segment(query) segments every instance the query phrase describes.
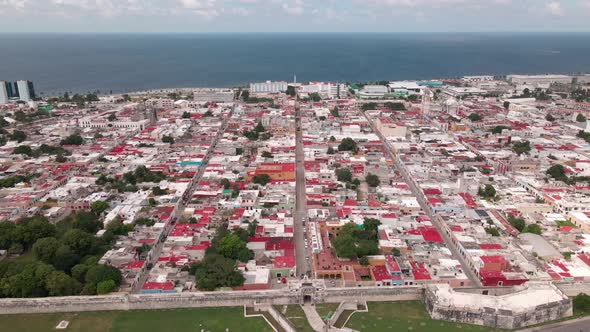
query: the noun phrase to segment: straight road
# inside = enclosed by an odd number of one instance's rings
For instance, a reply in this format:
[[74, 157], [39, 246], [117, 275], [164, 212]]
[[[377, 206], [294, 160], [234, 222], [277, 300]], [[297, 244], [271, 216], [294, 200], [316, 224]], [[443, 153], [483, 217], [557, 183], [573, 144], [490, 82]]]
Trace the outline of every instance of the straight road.
[[177, 204], [170, 218], [170, 222], [168, 222], [155, 246], [153, 247], [141, 273], [138, 281], [132, 291], [133, 293], [137, 293], [142, 289], [143, 285], [147, 280], [149, 276], [149, 269], [146, 269], [148, 265], [153, 266], [156, 264], [163, 248], [164, 243], [172, 230], [174, 225], [180, 214], [182, 214], [186, 206], [190, 202], [193, 193], [197, 185], [202, 177], [214, 150], [226, 129], [227, 129], [228, 123], [233, 114], [234, 109], [233, 107], [228, 116], [224, 119], [220, 129], [209, 148], [197, 172], [192, 179], [190, 184], [182, 197]]
[[393, 152], [391, 145], [377, 128], [371, 119], [363, 112], [359, 108], [359, 110], [365, 117], [373, 130], [378, 136], [385, 146], [388, 153], [403, 176], [405, 181], [410, 187], [413, 194], [417, 199], [423, 211], [428, 215], [432, 222], [432, 223], [440, 234], [446, 245], [451, 251], [454, 257], [461, 263], [463, 271], [475, 287], [481, 287], [482, 285], [480, 281], [469, 266], [465, 258], [460, 253], [445, 230], [444, 221], [441, 217], [433, 212], [430, 205], [427, 201], [422, 190], [416, 182], [411, 176], [401, 161]]
[[305, 247], [306, 240], [304, 235], [305, 223], [307, 220], [306, 195], [305, 190], [305, 176], [304, 159], [305, 161], [302, 137], [301, 116], [299, 103], [297, 100], [295, 104], [296, 122], [296, 209], [294, 215], [294, 232], [296, 263], [296, 269], [298, 275], [311, 273], [310, 266], [310, 260], [307, 259], [309, 254]]

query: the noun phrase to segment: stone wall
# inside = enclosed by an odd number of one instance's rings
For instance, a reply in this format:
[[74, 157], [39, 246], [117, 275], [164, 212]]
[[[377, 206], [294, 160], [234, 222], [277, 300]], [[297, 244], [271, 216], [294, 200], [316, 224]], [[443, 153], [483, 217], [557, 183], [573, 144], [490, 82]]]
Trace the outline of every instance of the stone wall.
[[570, 316], [574, 313], [571, 300], [566, 298], [561, 301], [532, 306], [526, 310], [516, 312], [499, 308], [485, 308], [481, 309], [477, 308], [452, 306], [444, 306], [437, 304], [436, 294], [427, 288], [424, 298], [427, 310], [432, 318], [436, 320], [442, 320], [486, 326], [504, 329], [515, 329], [538, 324]]
[[[262, 304], [277, 305], [300, 304], [302, 301], [300, 292], [296, 290], [270, 290], [266, 291], [242, 291], [164, 294], [126, 294], [99, 296], [84, 296], [62, 297], [19, 299], [0, 299], [0, 314], [37, 313], [127, 310], [211, 307], [223, 307]], [[422, 298], [422, 288], [416, 287], [373, 287], [367, 288], [321, 289], [314, 293], [313, 303], [337, 303], [345, 301], [393, 301], [414, 300]]]
[[570, 297], [574, 297], [582, 293], [584, 293], [590, 295], [590, 283], [555, 283], [556, 286], [565, 294]]

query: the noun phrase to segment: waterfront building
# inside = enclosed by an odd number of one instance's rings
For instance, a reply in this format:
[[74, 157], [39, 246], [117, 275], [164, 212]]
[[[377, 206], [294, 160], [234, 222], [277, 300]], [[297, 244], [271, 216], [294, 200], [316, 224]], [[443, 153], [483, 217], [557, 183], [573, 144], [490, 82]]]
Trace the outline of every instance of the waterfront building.
[[272, 82], [274, 81], [265, 81], [267, 82], [257, 83], [251, 83], [250, 86], [250, 93], [278, 93], [287, 91], [288, 83], [284, 81]]

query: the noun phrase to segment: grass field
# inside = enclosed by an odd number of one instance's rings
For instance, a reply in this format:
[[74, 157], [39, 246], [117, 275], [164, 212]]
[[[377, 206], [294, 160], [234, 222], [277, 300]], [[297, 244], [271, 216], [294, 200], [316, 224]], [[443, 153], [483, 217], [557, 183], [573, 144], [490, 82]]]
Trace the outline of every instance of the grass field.
[[346, 325], [347, 327], [361, 331], [370, 331], [374, 332], [389, 331], [435, 332], [453, 332], [460, 331], [464, 332], [503, 331], [480, 326], [453, 323], [449, 322], [432, 320], [429, 316], [421, 302], [415, 301], [410, 302], [372, 302], [368, 303], [369, 312], [365, 313], [354, 313]]
[[[314, 332], [313, 328], [310, 326], [305, 314], [303, 310], [300, 305], [288, 305], [286, 310], [283, 315], [294, 325], [295, 329], [299, 332]], [[274, 306], [279, 312], [283, 313], [284, 306]]]
[[243, 308], [239, 307], [230, 308], [209, 308], [129, 311], [95, 312], [82, 313], [7, 315], [0, 315], [0, 330], [15, 332], [37, 332], [56, 331], [55, 326], [62, 320], [70, 320], [70, 325], [64, 332], [119, 332], [142, 331], [176, 331], [180, 332], [187, 331], [193, 332], [198, 331], [225, 332], [227, 327], [230, 331], [245, 331], [252, 332], [265, 331], [272, 332], [272, 330], [263, 318], [243, 318]]
[[337, 309], [339, 305], [338, 303], [326, 303], [322, 304], [317, 304], [315, 305], [315, 309], [322, 319], [328, 315], [331, 317]]

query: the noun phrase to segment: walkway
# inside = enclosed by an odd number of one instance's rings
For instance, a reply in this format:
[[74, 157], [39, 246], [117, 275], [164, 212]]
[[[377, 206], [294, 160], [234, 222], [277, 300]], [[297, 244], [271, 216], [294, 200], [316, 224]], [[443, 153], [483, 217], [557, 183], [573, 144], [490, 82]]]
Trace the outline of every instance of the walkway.
[[315, 308], [315, 307], [310, 304], [304, 304], [306, 305], [302, 306], [305, 313], [307, 319], [309, 323], [314, 330], [314, 331], [321, 332], [325, 330], [325, 324], [321, 317], [320, 317]]

